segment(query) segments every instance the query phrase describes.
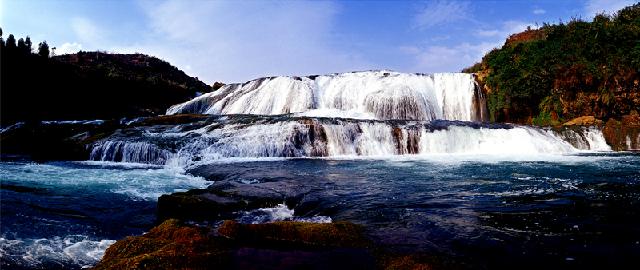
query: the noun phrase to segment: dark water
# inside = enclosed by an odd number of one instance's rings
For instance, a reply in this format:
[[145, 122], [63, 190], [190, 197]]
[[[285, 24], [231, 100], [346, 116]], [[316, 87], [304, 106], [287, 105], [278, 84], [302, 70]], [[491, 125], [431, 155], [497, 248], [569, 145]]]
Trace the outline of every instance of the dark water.
[[[307, 218], [325, 216], [335, 220], [346, 220], [365, 225], [372, 238], [389, 250], [410, 253], [422, 253], [446, 259], [446, 266], [478, 269], [589, 268], [636, 269], [640, 253], [640, 155], [631, 153], [612, 153], [571, 156], [541, 156], [535, 161], [516, 161], [494, 160], [487, 156], [461, 157], [444, 155], [440, 156], [375, 160], [352, 160], [296, 159], [207, 165], [190, 171], [222, 181], [235, 181], [250, 185], [263, 182], [292, 181], [309, 190], [294, 210], [294, 215]], [[156, 199], [161, 194], [208, 185], [203, 179], [156, 167], [106, 165], [102, 163], [65, 163], [37, 164], [0, 162], [1, 191], [0, 258], [3, 269], [26, 268], [77, 268], [94, 264], [113, 241], [128, 235], [141, 234], [154, 224]]]
[[446, 259], [446, 265], [452, 267], [483, 269], [558, 269], [577, 268], [638, 269], [640, 254], [640, 154], [593, 154], [589, 155], [544, 157], [552, 161], [488, 161], [481, 157], [465, 160], [444, 156], [421, 160], [290, 160], [282, 162], [259, 162], [206, 166], [192, 171], [220, 179], [250, 183], [297, 180], [300, 186], [309, 186], [311, 190], [295, 209], [295, 215], [308, 216], [328, 216], [334, 220], [346, 220], [365, 225], [376, 240], [394, 251], [435, 255]]
[[113, 165], [101, 163], [71, 163], [67, 162], [44, 164], [2, 162], [0, 166], [0, 210], [0, 269], [72, 269], [95, 264], [103, 254], [105, 249], [116, 240], [129, 235], [138, 235], [154, 226], [157, 197], [161, 194], [198, 187], [204, 187], [205, 180], [186, 176], [169, 170], [141, 165]]

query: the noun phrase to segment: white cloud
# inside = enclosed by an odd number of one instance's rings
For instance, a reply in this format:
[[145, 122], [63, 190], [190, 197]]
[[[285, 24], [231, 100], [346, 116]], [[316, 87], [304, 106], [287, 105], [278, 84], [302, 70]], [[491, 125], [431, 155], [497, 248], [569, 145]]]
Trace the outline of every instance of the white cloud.
[[547, 13], [546, 12], [546, 10], [539, 8], [534, 9], [533, 12], [532, 10], [533, 14], [539, 15]]
[[75, 34], [77, 39], [84, 43], [89, 44], [103, 44], [105, 32], [101, 29], [89, 19], [81, 17], [76, 17], [71, 19], [71, 27]]
[[585, 11], [588, 16], [593, 17], [597, 14], [601, 13], [612, 14], [625, 7], [635, 4], [638, 1], [632, 0], [588, 0], [585, 6]]
[[518, 21], [505, 21], [498, 29], [484, 30], [479, 30], [474, 34], [482, 40], [475, 43], [465, 42], [452, 45], [426, 46], [427, 47], [407, 46], [400, 47], [400, 51], [406, 54], [414, 56], [415, 61], [414, 68], [422, 72], [456, 72], [475, 63], [480, 61], [484, 55], [493, 49], [502, 46], [507, 38], [512, 34], [524, 31], [529, 27], [537, 28], [529, 23]]
[[450, 23], [463, 20], [468, 19], [470, 15], [470, 3], [468, 2], [452, 1], [438, 0], [436, 1], [432, 1], [422, 8], [414, 18], [414, 27], [420, 29], [424, 29], [447, 23]]
[[521, 32], [529, 28], [534, 29], [538, 27], [533, 24], [529, 23], [520, 21], [506, 21], [497, 29], [477, 30], [474, 34], [475, 36], [483, 38], [489, 38], [494, 42], [504, 41], [508, 37], [513, 34]]
[[366, 69], [373, 67], [361, 58], [357, 52], [350, 52], [331, 42], [336, 41], [334, 19], [340, 8], [332, 2], [269, 2], [177, 1], [171, 0], [160, 3], [144, 1], [141, 5], [147, 17], [147, 22], [150, 32], [148, 40], [127, 48], [112, 48], [118, 51], [139, 51], [160, 57], [181, 68], [190, 67], [194, 72], [190, 74], [201, 78], [210, 83], [214, 81], [234, 82], [247, 80], [262, 76], [277, 75], [297, 75], [325, 73]]
[[485, 37], [491, 37], [498, 36], [501, 32], [500, 30], [494, 29], [492, 30], [479, 30], [476, 32], [475, 33], [476, 36]]
[[69, 54], [77, 53], [79, 51], [83, 48], [82, 44], [77, 43], [75, 42], [71, 43], [67, 42], [57, 47], [55, 51], [56, 55]]
[[458, 72], [462, 69], [471, 65], [481, 60], [483, 56], [494, 48], [499, 47], [501, 43], [483, 42], [476, 44], [471, 44], [466, 42], [453, 46], [429, 46], [422, 49], [418, 48], [411, 50], [407, 50], [404, 52], [414, 56], [416, 60], [414, 69], [423, 72], [431, 73], [436, 72]]

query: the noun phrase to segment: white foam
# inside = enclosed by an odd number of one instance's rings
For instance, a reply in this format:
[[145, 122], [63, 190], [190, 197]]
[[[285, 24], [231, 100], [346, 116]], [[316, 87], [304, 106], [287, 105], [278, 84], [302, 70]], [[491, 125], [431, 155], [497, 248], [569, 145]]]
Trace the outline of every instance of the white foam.
[[[182, 169], [175, 169], [162, 167], [134, 166], [125, 165], [126, 169], [119, 167], [112, 167], [112, 163], [107, 163], [106, 167], [95, 168], [82, 166], [78, 167], [55, 163], [43, 164], [1, 163], [0, 179], [21, 182], [32, 183], [37, 186], [42, 185], [49, 185], [63, 187], [87, 187], [101, 189], [107, 189], [112, 192], [127, 195], [133, 200], [155, 200], [163, 194], [172, 193], [176, 190], [199, 188], [204, 188], [211, 183], [200, 177], [196, 177], [184, 174]], [[79, 164], [88, 164], [97, 165], [101, 163], [92, 163], [82, 162]]]
[[295, 221], [299, 222], [320, 223], [332, 223], [332, 218], [325, 216], [303, 217], [294, 217], [294, 210], [288, 208], [284, 203], [270, 208], [262, 208], [249, 211], [242, 212], [241, 215], [237, 220], [242, 223], [259, 224], [280, 221]]
[[314, 77], [275, 77], [258, 79], [242, 84], [229, 84], [214, 92], [197, 97], [190, 101], [173, 106], [167, 110], [167, 114], [192, 113], [221, 114], [251, 114], [268, 115], [294, 113], [302, 113], [301, 115], [321, 117], [343, 117], [365, 119], [408, 119], [425, 120], [440, 119], [474, 121], [477, 114], [473, 99], [483, 98], [476, 93], [476, 85], [472, 75], [463, 73], [439, 73], [431, 75], [403, 73], [383, 70], [334, 74]]
[[607, 144], [601, 129], [594, 127], [590, 127], [586, 130], [585, 135], [586, 139], [588, 142], [589, 146], [589, 150], [596, 151], [612, 151], [611, 147]]
[[36, 239], [8, 239], [4, 237], [0, 237], [0, 257], [7, 261], [19, 266], [37, 269], [45, 267], [52, 262], [61, 265], [76, 265], [82, 268], [89, 268], [96, 264], [102, 257], [107, 248], [115, 242], [115, 240], [91, 240], [87, 236], [79, 235], [71, 235], [63, 237], [56, 237]]

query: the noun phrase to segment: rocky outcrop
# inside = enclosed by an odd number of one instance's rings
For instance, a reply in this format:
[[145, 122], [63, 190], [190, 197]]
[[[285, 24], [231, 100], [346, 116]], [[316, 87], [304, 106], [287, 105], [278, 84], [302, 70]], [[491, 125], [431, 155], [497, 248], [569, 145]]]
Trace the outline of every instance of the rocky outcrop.
[[233, 240], [237, 242], [252, 245], [266, 245], [277, 246], [284, 245], [293, 246], [338, 247], [364, 248], [372, 244], [364, 236], [362, 227], [348, 222], [322, 223], [312, 223], [283, 221], [271, 223], [259, 224], [242, 224], [235, 221], [227, 220], [219, 227], [218, 232], [220, 235]]
[[613, 119], [609, 119], [606, 124], [603, 130], [603, 134], [607, 142], [615, 151], [634, 150], [640, 150], [640, 117], [636, 111], [634, 114], [623, 116], [620, 121]]
[[173, 219], [166, 221], [142, 236], [128, 237], [117, 242], [108, 248], [103, 258], [94, 269], [308, 269], [369, 269], [376, 268], [376, 259], [361, 226], [346, 222], [322, 224], [291, 222], [279, 222], [264, 224], [241, 224], [234, 221], [225, 221], [219, 228], [188, 225]]
[[177, 220], [168, 220], [141, 236], [128, 237], [117, 242], [108, 248], [100, 263], [96, 265], [94, 269], [227, 269], [231, 263], [230, 256], [231, 252], [225, 240], [218, 238], [210, 237], [211, 229], [192, 226], [186, 226]]
[[487, 94], [487, 103], [491, 121], [541, 125], [555, 125], [572, 118], [590, 115], [603, 120], [618, 119], [640, 108], [640, 77], [637, 58], [639, 52], [636, 42], [640, 33], [638, 22], [640, 3], [619, 10], [614, 16], [601, 14], [594, 17], [592, 21], [574, 20], [567, 23], [546, 24], [538, 29], [531, 29], [511, 35], [502, 47], [493, 50], [483, 57], [482, 61], [463, 71], [476, 74], [476, 78]]
[[594, 116], [581, 116], [583, 117], [578, 117], [564, 123], [563, 125], [566, 126], [601, 126], [603, 125], [603, 121], [595, 118]]
[[1, 159], [5, 160], [17, 158], [25, 158], [37, 161], [62, 160], [87, 160], [90, 152], [88, 145], [111, 134], [119, 125], [115, 122], [93, 121], [73, 121], [69, 122], [39, 122], [17, 123], [4, 129], [0, 133]]
[[[223, 181], [225, 174], [230, 174], [235, 172], [225, 170], [224, 166], [206, 166], [190, 171], [193, 175], [207, 175], [208, 180], [216, 181], [206, 189], [199, 189], [165, 195], [161, 196], [158, 200], [158, 217], [160, 221], [172, 218], [192, 220], [208, 220], [232, 218], [235, 212], [260, 208], [273, 207], [284, 202], [289, 208], [293, 208], [300, 203], [304, 195], [308, 193], [314, 187], [313, 183], [302, 183], [296, 179], [279, 179], [275, 181], [270, 181], [251, 183], [246, 183], [231, 181]], [[261, 177], [268, 177], [267, 174]]]

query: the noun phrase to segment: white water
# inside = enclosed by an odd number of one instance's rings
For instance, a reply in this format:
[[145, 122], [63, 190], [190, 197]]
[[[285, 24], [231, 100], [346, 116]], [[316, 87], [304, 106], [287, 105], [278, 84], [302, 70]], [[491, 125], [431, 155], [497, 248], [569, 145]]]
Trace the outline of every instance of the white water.
[[580, 127], [581, 131], [577, 132], [571, 129], [566, 129], [561, 132], [554, 132], [548, 131], [554, 136], [558, 136], [569, 142], [576, 148], [581, 150], [602, 151], [612, 151], [611, 147], [607, 144], [601, 129], [591, 126], [593, 127]]
[[0, 256], [8, 261], [15, 262], [20, 265], [36, 269], [42, 269], [57, 265], [60, 267], [64, 265], [78, 265], [84, 268], [89, 268], [95, 265], [102, 257], [109, 246], [116, 242], [115, 240], [103, 240], [95, 241], [89, 240], [87, 236], [79, 235], [70, 235], [63, 237], [56, 237], [36, 239], [7, 239], [0, 236]]
[[92, 170], [83, 166], [76, 167], [56, 164], [40, 164], [0, 163], [0, 178], [4, 183], [13, 182], [25, 185], [52, 186], [69, 189], [85, 188], [89, 186], [97, 192], [111, 192], [126, 195], [129, 199], [139, 201], [154, 201], [163, 194], [177, 192], [195, 188], [204, 188], [209, 184], [204, 178], [187, 175], [180, 170], [175, 170], [158, 166], [150, 167], [148, 165], [144, 167], [120, 163], [116, 164], [90, 162], [86, 164], [96, 167]]
[[331, 217], [325, 216], [301, 217], [294, 217], [294, 209], [290, 209], [284, 204], [278, 204], [277, 206], [268, 208], [261, 208], [249, 211], [243, 211], [238, 219], [238, 221], [242, 223], [253, 224], [259, 224], [278, 221], [295, 221], [299, 222], [322, 223], [331, 223], [332, 221]]
[[170, 107], [166, 114], [193, 113], [216, 114], [248, 114], [269, 115], [295, 113], [319, 117], [336, 117], [366, 119], [394, 119], [427, 120], [439, 119], [471, 121], [482, 120], [484, 114], [475, 103], [483, 104], [482, 94], [476, 91], [476, 84], [472, 75], [463, 73], [439, 73], [431, 75], [403, 73], [388, 71], [367, 71], [361, 72], [344, 73], [311, 77], [277, 77], [256, 79], [243, 84], [233, 84], [227, 85], [214, 92], [202, 95], [190, 101]]
[[[413, 154], [421, 156], [449, 154], [476, 155], [528, 156], [539, 155], [561, 155], [578, 153], [585, 150], [611, 150], [605, 142], [600, 131], [596, 129], [589, 129], [580, 134], [574, 132], [569, 135], [582, 139], [573, 145], [567, 141], [564, 134], [526, 126], [488, 126], [474, 127], [461, 123], [449, 123], [436, 127], [427, 122], [410, 122], [396, 123], [377, 121], [346, 121], [340, 120], [324, 121], [317, 119], [292, 119], [271, 123], [239, 124], [229, 124], [210, 130], [206, 127], [196, 130], [183, 133], [143, 133], [151, 138], [164, 136], [186, 141], [180, 147], [171, 151], [154, 147], [139, 147], [140, 144], [152, 144], [140, 141], [146, 138], [138, 138], [133, 142], [120, 141], [99, 143], [93, 148], [92, 160], [103, 160], [133, 162], [140, 162], [139, 156], [149, 157], [158, 156], [160, 160], [142, 161], [157, 164], [167, 164], [181, 168], [233, 158], [319, 157], [377, 157]], [[115, 155], [104, 155], [105, 152], [112, 153], [119, 149], [123, 152], [130, 152], [130, 155], [120, 155], [121, 159], [113, 159]], [[159, 151], [167, 155], [150, 153], [145, 151]], [[220, 126], [216, 123], [210, 126]]]

